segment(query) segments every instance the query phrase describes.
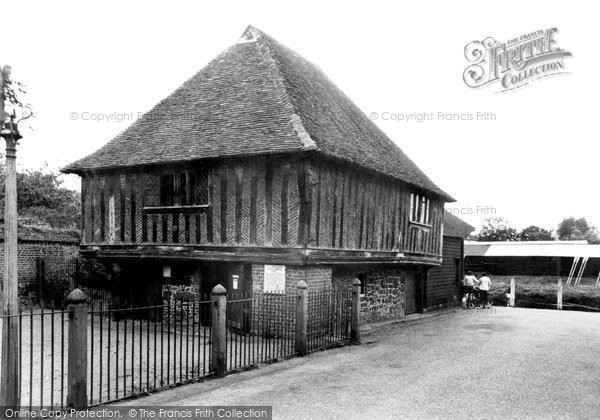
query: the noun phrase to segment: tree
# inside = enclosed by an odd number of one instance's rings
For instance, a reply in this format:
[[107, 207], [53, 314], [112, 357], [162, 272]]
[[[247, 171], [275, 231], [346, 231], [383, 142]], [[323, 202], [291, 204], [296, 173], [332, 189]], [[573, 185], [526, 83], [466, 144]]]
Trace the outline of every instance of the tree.
[[[58, 228], [80, 228], [80, 213], [81, 209], [79, 192], [63, 188], [59, 172], [46, 169], [38, 170], [29, 170], [17, 174], [17, 204], [19, 216], [30, 219], [37, 224]], [[4, 202], [4, 165], [0, 162], [0, 207]]]
[[481, 230], [475, 236], [477, 240], [482, 241], [516, 241], [518, 237], [516, 229], [509, 226], [507, 221], [502, 218], [489, 218], [484, 221]]
[[588, 242], [596, 244], [600, 242], [600, 235], [597, 228], [589, 224], [584, 217], [577, 219], [573, 217], [569, 217], [564, 219], [559, 223], [557, 231], [558, 239], [563, 240], [588, 240]]
[[591, 244], [600, 244], [600, 233], [596, 227], [592, 227], [584, 234], [584, 238]]
[[518, 235], [518, 241], [549, 241], [554, 239], [551, 231], [549, 231], [534, 225], [532, 225], [523, 229]]

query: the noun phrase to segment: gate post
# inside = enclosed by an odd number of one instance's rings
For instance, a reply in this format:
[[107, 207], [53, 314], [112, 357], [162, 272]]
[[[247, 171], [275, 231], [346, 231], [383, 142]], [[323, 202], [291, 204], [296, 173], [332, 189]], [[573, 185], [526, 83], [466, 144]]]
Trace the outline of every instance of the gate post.
[[212, 340], [212, 349], [211, 368], [218, 377], [224, 377], [226, 372], [226, 322], [227, 291], [220, 283], [211, 290], [212, 312], [212, 324], [211, 328]]
[[359, 323], [360, 309], [360, 295], [361, 283], [359, 279], [355, 278], [352, 284], [352, 301], [351, 324], [351, 335], [350, 333], [351, 342], [355, 344], [360, 344], [360, 327]]
[[305, 355], [307, 351], [307, 323], [308, 301], [308, 285], [304, 280], [300, 280], [297, 284], [296, 320], [295, 345], [295, 351], [301, 356]]
[[67, 379], [68, 385], [67, 402], [67, 406], [80, 409], [87, 408], [88, 403], [87, 365], [87, 319], [88, 311], [87, 296], [79, 289], [75, 289], [67, 296], [68, 310], [68, 374]]
[[513, 278], [511, 278], [510, 287], [510, 294], [509, 305], [510, 307], [514, 307], [515, 305], [515, 279]]
[[558, 281], [557, 301], [557, 308], [558, 310], [562, 310], [563, 295], [563, 291], [562, 280], [563, 279], [559, 278]]

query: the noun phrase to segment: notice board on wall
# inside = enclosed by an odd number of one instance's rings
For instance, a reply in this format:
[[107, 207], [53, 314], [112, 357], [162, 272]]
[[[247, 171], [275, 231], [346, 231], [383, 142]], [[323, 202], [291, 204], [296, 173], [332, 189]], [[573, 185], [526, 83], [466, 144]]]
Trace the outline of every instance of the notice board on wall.
[[266, 293], [278, 293], [282, 294], [285, 293], [285, 285], [286, 267], [283, 265], [264, 265], [264, 287], [263, 291]]

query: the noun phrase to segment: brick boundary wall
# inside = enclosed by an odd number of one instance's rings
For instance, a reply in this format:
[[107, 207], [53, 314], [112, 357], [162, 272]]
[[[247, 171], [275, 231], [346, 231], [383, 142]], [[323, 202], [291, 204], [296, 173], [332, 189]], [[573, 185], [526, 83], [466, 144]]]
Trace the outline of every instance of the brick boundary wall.
[[[29, 287], [37, 282], [37, 267], [36, 262], [39, 257], [71, 258], [79, 256], [78, 244], [44, 243], [27, 242], [25, 243], [18, 243], [18, 277], [19, 293], [21, 294]], [[4, 272], [4, 243], [0, 241], [0, 272]]]

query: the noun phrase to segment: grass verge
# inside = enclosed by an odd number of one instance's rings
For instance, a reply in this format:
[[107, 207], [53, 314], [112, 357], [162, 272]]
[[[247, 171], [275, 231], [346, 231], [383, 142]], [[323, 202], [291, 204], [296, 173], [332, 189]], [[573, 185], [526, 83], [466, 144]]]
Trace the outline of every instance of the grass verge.
[[[510, 292], [510, 281], [511, 277], [515, 279], [516, 297], [516, 306], [527, 307], [555, 307], [557, 300], [558, 280], [558, 276], [516, 276], [496, 276], [492, 278], [492, 286], [491, 291], [494, 296], [494, 301], [496, 305], [506, 305], [507, 301], [506, 293]], [[583, 278], [579, 286], [565, 286], [566, 280], [567, 279], [563, 278], [563, 303], [564, 309], [577, 309], [586, 310], [586, 307], [600, 311], [600, 286], [595, 286], [596, 279], [590, 278]]]

